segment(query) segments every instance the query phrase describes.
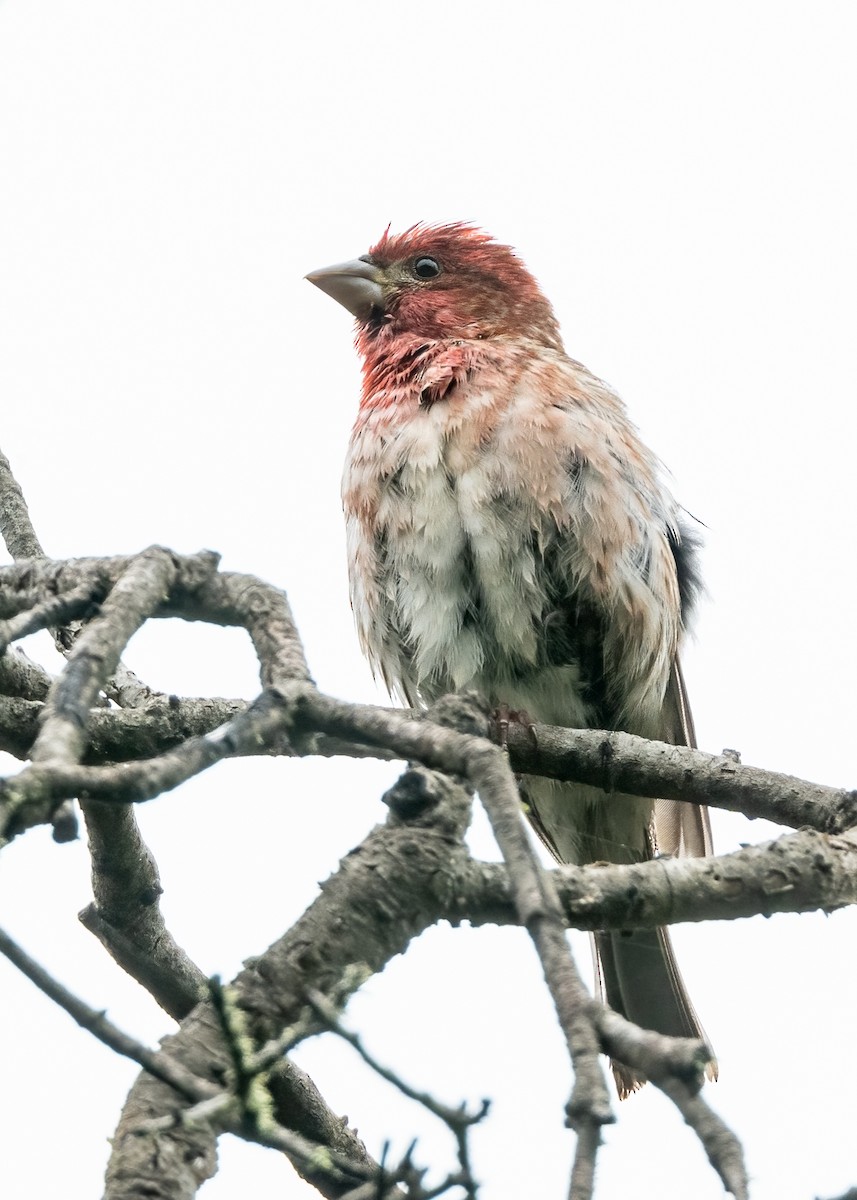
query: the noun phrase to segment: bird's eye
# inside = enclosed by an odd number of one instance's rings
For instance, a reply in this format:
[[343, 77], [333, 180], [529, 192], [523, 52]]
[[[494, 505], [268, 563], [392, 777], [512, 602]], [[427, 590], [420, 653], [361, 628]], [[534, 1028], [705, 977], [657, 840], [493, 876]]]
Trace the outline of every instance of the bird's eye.
[[441, 267], [437, 261], [429, 257], [421, 257], [416, 259], [413, 265], [413, 273], [418, 279], [425, 280], [432, 279], [438, 276], [441, 271]]

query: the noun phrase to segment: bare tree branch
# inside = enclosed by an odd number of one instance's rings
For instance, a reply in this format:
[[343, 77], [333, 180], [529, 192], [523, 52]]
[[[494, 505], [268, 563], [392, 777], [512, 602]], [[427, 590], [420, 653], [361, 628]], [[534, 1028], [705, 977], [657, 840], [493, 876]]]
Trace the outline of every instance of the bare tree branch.
[[9, 461], [0, 449], [0, 532], [11, 555], [15, 558], [39, 558], [43, 551], [31, 522], [28, 509], [20, 487], [12, 473]]
[[593, 784], [608, 791], [708, 805], [795, 828], [806, 826], [834, 834], [857, 825], [857, 791], [826, 787], [787, 775], [738, 764], [731, 755], [713, 755], [697, 750], [644, 739], [625, 733], [538, 726], [535, 747], [526, 730], [512, 726], [509, 732], [510, 757], [516, 771]]
[[[857, 830], [833, 837], [806, 830], [706, 859], [664, 858], [636, 865], [600, 864], [583, 867], [563, 866], [552, 870], [568, 926], [582, 930], [652, 928], [680, 922], [739, 919], [782, 912], [830, 911], [857, 902]], [[517, 921], [504, 868], [492, 863], [469, 863], [459, 885], [456, 899], [441, 915], [454, 922], [467, 919], [474, 923], [509, 924]]]
[[91, 800], [84, 805], [91, 859], [94, 901], [79, 914], [82, 924], [99, 939], [119, 965], [142, 984], [164, 1009], [177, 1020], [182, 1019], [208, 990], [207, 978], [175, 941], [165, 925], [159, 903], [162, 890], [157, 866], [139, 831], [132, 808], [126, 805], [106, 805]]
[[[84, 802], [93, 854], [93, 885], [97, 902], [81, 914], [120, 964], [136, 976], [177, 1019], [186, 1015], [197, 999], [202, 982], [201, 973], [177, 945], [163, 923], [157, 899], [160, 889], [156, 863], [141, 837], [131, 808]], [[330, 1109], [308, 1076], [283, 1058], [269, 1072], [268, 1083], [278, 1119], [293, 1128], [299, 1146], [310, 1151], [291, 1155], [296, 1167], [326, 1195], [340, 1195], [338, 1182], [330, 1191], [326, 1173], [319, 1167], [319, 1150], [340, 1155], [341, 1160], [365, 1168], [373, 1180], [384, 1175], [381, 1167], [373, 1163], [359, 1139]], [[152, 726], [158, 724], [153, 708], [160, 702], [173, 716], [177, 699], [157, 696], [120, 662], [113, 677], [104, 683], [105, 694], [123, 707], [138, 708], [137, 728], [151, 739]], [[6, 542], [14, 556], [43, 555], [16, 483], [5, 459], [0, 464], [0, 505], [13, 513], [16, 525]], [[54, 682], [24, 655], [16, 652], [0, 657], [0, 691], [41, 701], [49, 696]], [[206, 719], [200, 732], [208, 732], [231, 715], [246, 708], [244, 701], [225, 706], [216, 701], [201, 700], [192, 708], [191, 725], [201, 709]], [[36, 622], [24, 612], [16, 636], [52, 616], [57, 620], [72, 613], [43, 607]], [[76, 821], [69, 826], [67, 802], [53, 812], [55, 836], [64, 829], [69, 836], [76, 835]], [[64, 638], [59, 630], [57, 645], [68, 655], [80, 631], [77, 627]], [[274, 626], [281, 633], [284, 625], [297, 641], [288, 613], [274, 613]], [[41, 707], [25, 746], [21, 747], [23, 757], [38, 735]], [[176, 742], [193, 734], [186, 712]], [[261, 646], [266, 647], [271, 641], [262, 629], [256, 633]], [[129, 713], [124, 713], [123, 733], [127, 732]], [[10, 533], [10, 523], [4, 519], [3, 534]], [[263, 614], [271, 617], [271, 603]], [[138, 712], [146, 704], [147, 714]]]
[[179, 1064], [172, 1062], [169, 1057], [149, 1049], [119, 1029], [105, 1015], [87, 1004], [64, 987], [22, 949], [4, 930], [0, 929], [0, 951], [47, 996], [71, 1016], [80, 1026], [117, 1053], [134, 1061], [163, 1083], [182, 1094], [185, 1098], [194, 1101], [216, 1093], [216, 1089], [188, 1072]]
[[[424, 795], [427, 810], [405, 824], [393, 809], [386, 825], [372, 832], [344, 861], [310, 908], [286, 934], [232, 982], [237, 1001], [246, 1016], [248, 1031], [256, 1043], [265, 1043], [301, 1017], [308, 988], [317, 989], [338, 1005], [367, 977], [404, 949], [411, 938], [435, 921], [433, 893], [455, 878], [457, 862], [466, 854], [462, 839], [469, 815], [469, 801], [462, 789], [443, 776], [435, 775]], [[176, 1105], [159, 1081], [143, 1074], [133, 1087], [115, 1138], [108, 1178], [108, 1200], [139, 1196], [144, 1179], [170, 1177], [174, 1197], [190, 1196], [213, 1169], [213, 1133], [198, 1127], [175, 1129], [163, 1138], [140, 1139], [133, 1134], [140, 1124], [173, 1110]], [[164, 1042], [165, 1052], [204, 1078], [213, 1079], [228, 1068], [229, 1056], [220, 1025], [209, 1001], [197, 1006], [178, 1034]], [[433, 880], [432, 890], [424, 888], [427, 876]]]
[[441, 1103], [425, 1091], [414, 1088], [405, 1082], [398, 1073], [380, 1063], [366, 1048], [358, 1035], [346, 1029], [340, 1024], [337, 1011], [320, 992], [312, 990], [307, 997], [314, 1012], [323, 1020], [326, 1030], [335, 1034], [350, 1044], [364, 1061], [374, 1072], [397, 1088], [402, 1094], [420, 1104], [447, 1126], [456, 1140], [460, 1170], [456, 1182], [464, 1189], [467, 1200], [475, 1200], [477, 1186], [472, 1170], [468, 1137], [470, 1129], [484, 1119], [490, 1109], [490, 1101], [485, 1098], [479, 1110], [470, 1114], [463, 1104], [455, 1109]]
[[[228, 1130], [283, 1150], [325, 1196], [407, 1195], [423, 1198], [457, 1187], [476, 1195], [465, 1146], [459, 1137], [459, 1170], [429, 1192], [409, 1151], [394, 1169], [372, 1163], [358, 1139], [331, 1113], [308, 1079], [280, 1056], [296, 1040], [318, 1027], [306, 999], [327, 1016], [417, 933], [439, 919], [522, 923], [534, 940], [575, 1069], [567, 1120], [578, 1134], [570, 1197], [586, 1200], [592, 1195], [600, 1126], [613, 1118], [598, 1057], [602, 1050], [638, 1068], [670, 1097], [697, 1134], [727, 1189], [742, 1200], [747, 1187], [740, 1144], [698, 1093], [707, 1047], [642, 1031], [594, 1002], [584, 990], [565, 937], [565, 928], [647, 928], [673, 922], [836, 907], [857, 900], [857, 794], [743, 766], [730, 755], [713, 756], [615, 733], [538, 728], [536, 740], [512, 726], [508, 756], [488, 739], [484, 712], [472, 697], [447, 698], [426, 716], [344, 703], [315, 690], [284, 593], [249, 575], [218, 573], [215, 555], [178, 556], [157, 546], [136, 556], [52, 562], [45, 559], [7, 461], [0, 456], [0, 523], [14, 554], [31, 556], [0, 571], [0, 744], [31, 764], [0, 784], [0, 844], [39, 823], [66, 820], [65, 802], [80, 796], [89, 827], [95, 901], [81, 916], [112, 953], [183, 1025], [161, 1052], [147, 1051], [74, 998], [0, 934], [0, 948], [99, 1037], [147, 1067], [132, 1090], [116, 1137], [108, 1180], [108, 1200], [134, 1196], [152, 1185], [189, 1198], [212, 1170], [216, 1132]], [[304, 916], [226, 989], [210, 991], [198, 969], [169, 936], [159, 910], [160, 879], [128, 804], [158, 795], [228, 756], [312, 753], [400, 757], [415, 764], [386, 795], [391, 815], [345, 862]], [[799, 832], [719, 858], [544, 870], [525, 833], [512, 770], [588, 783], [612, 791], [714, 805], [799, 828]], [[254, 643], [264, 691], [254, 702], [157, 696], [121, 665], [120, 656], [132, 633], [148, 618], [168, 616], [244, 628]], [[68, 661], [55, 680], [18, 654], [1, 653], [16, 638], [81, 619], [61, 642]], [[504, 865], [473, 863], [462, 841], [470, 802], [458, 779], [480, 794], [504, 857]], [[106, 710], [106, 694], [123, 708]]]

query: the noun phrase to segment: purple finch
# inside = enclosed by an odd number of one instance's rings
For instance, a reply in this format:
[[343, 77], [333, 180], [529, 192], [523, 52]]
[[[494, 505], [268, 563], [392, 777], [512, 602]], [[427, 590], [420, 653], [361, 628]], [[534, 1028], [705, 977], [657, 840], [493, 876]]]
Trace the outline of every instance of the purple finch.
[[[677, 654], [698, 585], [696, 545], [681, 509], [661, 480], [658, 460], [641, 442], [617, 394], [565, 352], [551, 306], [514, 251], [469, 225], [453, 224], [385, 234], [366, 256], [307, 276], [355, 315], [364, 382], [343, 478], [352, 603], [362, 647], [391, 691], [413, 706], [471, 687], [500, 709], [521, 709], [536, 723], [625, 731], [678, 744], [694, 745], [694, 733]], [[659, 853], [702, 855], [712, 850], [707, 812], [691, 805], [607, 793], [590, 786], [525, 776], [520, 785], [531, 821], [560, 863], [639, 862]], [[598, 933], [595, 938], [599, 977], [607, 1003], [632, 1021], [668, 1035], [704, 1037], [676, 966], [667, 930]], [[620, 1094], [643, 1082], [631, 1069], [614, 1063]]]

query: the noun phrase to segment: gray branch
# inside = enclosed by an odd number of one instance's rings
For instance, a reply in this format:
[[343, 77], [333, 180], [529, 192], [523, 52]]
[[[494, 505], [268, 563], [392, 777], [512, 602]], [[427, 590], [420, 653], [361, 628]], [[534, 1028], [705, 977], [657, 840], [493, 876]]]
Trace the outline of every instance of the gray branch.
[[[337, 1006], [417, 934], [440, 918], [522, 923], [535, 942], [576, 1071], [567, 1119], [579, 1134], [571, 1196], [591, 1196], [600, 1125], [613, 1118], [597, 1056], [604, 1049], [640, 1069], [674, 1101], [700, 1138], [726, 1187], [739, 1197], [747, 1190], [739, 1144], [697, 1093], [706, 1048], [649, 1035], [596, 1005], [584, 990], [566, 942], [564, 928], [638, 928], [694, 920], [835, 907], [855, 901], [857, 794], [739, 765], [732, 759], [640, 740], [625, 734], [538, 728], [535, 746], [524, 730], [509, 729], [509, 757], [486, 737], [484, 714], [464, 697], [450, 701], [428, 716], [351, 705], [320, 694], [312, 683], [285, 595], [251, 576], [218, 573], [215, 555], [179, 556], [157, 547], [136, 556], [54, 562], [44, 558], [5, 460], [0, 460], [0, 520], [11, 545], [34, 556], [1, 570], [3, 643], [76, 616], [88, 618], [67, 642], [68, 661], [55, 680], [8, 653], [0, 671], [2, 744], [30, 763], [0, 784], [0, 844], [55, 816], [61, 803], [80, 796], [90, 829], [96, 898], [84, 919], [116, 956], [184, 1024], [162, 1053], [199, 1086], [193, 1095], [206, 1107], [208, 1126], [163, 1119], [176, 1109], [176, 1089], [162, 1069], [142, 1075], [130, 1095], [114, 1145], [108, 1184], [108, 1200], [121, 1200], [168, 1179], [172, 1196], [191, 1196], [212, 1170], [215, 1133], [235, 1126], [234, 1109], [221, 1105], [221, 1075], [240, 1075], [234, 1043], [209, 998], [196, 1003], [203, 982], [197, 968], [169, 938], [158, 912], [159, 877], [127, 805], [162, 793], [229, 756], [328, 752], [398, 757], [417, 764], [388, 795], [392, 815], [345, 862], [303, 918], [233, 983], [241, 1024], [255, 1046], [270, 1044], [301, 1019], [311, 990]], [[603, 789], [714, 805], [800, 828], [801, 832], [718, 858], [545, 871], [524, 832], [512, 770], [595, 784]], [[157, 696], [120, 668], [120, 656], [129, 638], [146, 619], [166, 616], [245, 628], [258, 655], [263, 691], [250, 706], [239, 700], [175, 700]], [[326, 1195], [341, 1195], [375, 1168], [348, 1130], [334, 1128], [319, 1096], [320, 1143], [361, 1167], [348, 1183], [322, 1170], [314, 1181]], [[469, 800], [456, 778], [480, 793], [504, 857], [504, 866], [473, 863], [462, 842]], [[281, 1126], [290, 1091], [300, 1118], [302, 1080], [285, 1068], [264, 1068]], [[238, 1088], [234, 1095], [245, 1136], [264, 1136]], [[286, 1145], [289, 1131], [273, 1129], [266, 1144]], [[105, 694], [130, 708], [100, 709]]]

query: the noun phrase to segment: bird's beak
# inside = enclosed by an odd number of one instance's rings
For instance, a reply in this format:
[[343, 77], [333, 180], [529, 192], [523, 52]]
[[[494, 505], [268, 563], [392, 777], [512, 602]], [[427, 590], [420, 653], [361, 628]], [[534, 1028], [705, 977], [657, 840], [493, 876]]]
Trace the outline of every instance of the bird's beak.
[[362, 259], [358, 259], [309, 272], [305, 278], [337, 301], [356, 317], [361, 320], [368, 318], [372, 309], [384, 309], [383, 277], [379, 267]]

